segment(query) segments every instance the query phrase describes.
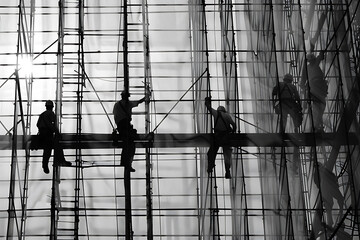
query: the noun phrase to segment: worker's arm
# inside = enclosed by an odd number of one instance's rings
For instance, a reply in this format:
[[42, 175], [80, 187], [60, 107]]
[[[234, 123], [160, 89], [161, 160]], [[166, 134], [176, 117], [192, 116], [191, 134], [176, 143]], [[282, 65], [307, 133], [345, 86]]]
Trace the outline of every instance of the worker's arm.
[[316, 63], [319, 65], [322, 60], [324, 60], [325, 56], [324, 50], [323, 52], [322, 49], [316, 59]]
[[137, 105], [143, 103], [145, 101], [146, 97], [145, 97], [141, 98], [141, 99], [137, 101]]
[[277, 97], [278, 93], [278, 85], [277, 85], [273, 88], [272, 93], [272, 99], [274, 99], [276, 95]]
[[235, 133], [236, 131], [236, 125], [232, 118], [230, 116], [231, 121], [230, 124], [232, 128], [232, 132]]
[[151, 91], [148, 85], [146, 88], [146, 92], [144, 97], [137, 101], [137, 105], [143, 103], [145, 101], [149, 101], [151, 97]]
[[214, 113], [216, 110], [211, 107], [211, 97], [206, 97], [205, 100], [205, 105], [208, 110], [209, 110], [212, 115], [214, 115]]

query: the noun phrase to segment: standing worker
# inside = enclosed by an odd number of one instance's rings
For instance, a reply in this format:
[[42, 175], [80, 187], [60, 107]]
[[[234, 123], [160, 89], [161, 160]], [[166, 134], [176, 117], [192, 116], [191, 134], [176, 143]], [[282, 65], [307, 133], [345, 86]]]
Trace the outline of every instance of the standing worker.
[[129, 101], [130, 93], [123, 91], [121, 94], [121, 100], [115, 103], [113, 110], [114, 118], [120, 138], [123, 142], [123, 149], [121, 155], [121, 163], [120, 165], [124, 166], [132, 172], [136, 172], [132, 165], [133, 158], [135, 154], [135, 143], [134, 141], [137, 135], [137, 131], [133, 127], [131, 123], [132, 117], [132, 109], [150, 98], [149, 88], [147, 88], [145, 97], [137, 101]]
[[307, 57], [308, 65], [303, 70], [300, 86], [304, 91], [304, 92], [308, 92], [309, 87], [309, 94], [306, 94], [310, 99], [312, 103], [312, 113], [315, 131], [318, 132], [323, 132], [323, 115], [325, 110], [326, 104], [326, 99], [328, 92], [328, 85], [324, 74], [319, 65], [324, 58], [324, 53], [322, 50], [317, 57], [312, 53], [307, 54], [306, 59]]
[[303, 119], [301, 103], [300, 102], [300, 97], [295, 85], [293, 83], [293, 76], [290, 74], [285, 74], [282, 82], [280, 82], [274, 87], [272, 92], [272, 96], [274, 107], [276, 113], [281, 115], [281, 120], [280, 125], [282, 132], [285, 132], [287, 121], [288, 114], [290, 114], [293, 121], [296, 133], [298, 133]]
[[205, 101], [205, 105], [210, 112], [214, 119], [214, 138], [212, 143], [207, 153], [208, 157], [208, 173], [211, 173], [213, 168], [215, 167], [215, 161], [216, 157], [219, 147], [222, 147], [223, 151], [225, 169], [226, 171], [225, 178], [230, 179], [231, 177], [230, 169], [231, 167], [231, 159], [232, 149], [230, 145], [229, 138], [229, 133], [235, 133], [236, 129], [236, 125], [232, 118], [226, 111], [225, 107], [219, 106], [216, 110], [211, 107], [211, 98], [206, 96]]
[[56, 119], [56, 115], [53, 111], [54, 103], [49, 99], [45, 104], [46, 110], [40, 115], [38, 120], [37, 125], [39, 132], [39, 137], [40, 145], [44, 149], [43, 151], [42, 166], [44, 173], [48, 174], [49, 172], [48, 164], [52, 149], [54, 148], [54, 162], [56, 166], [71, 166], [71, 162], [66, 161], [64, 157], [63, 149], [59, 143], [60, 137], [60, 133], [55, 123]]

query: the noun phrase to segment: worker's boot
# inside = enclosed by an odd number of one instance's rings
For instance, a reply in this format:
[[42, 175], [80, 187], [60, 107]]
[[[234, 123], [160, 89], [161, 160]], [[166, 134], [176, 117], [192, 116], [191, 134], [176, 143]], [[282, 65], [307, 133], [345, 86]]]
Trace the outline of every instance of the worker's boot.
[[226, 170], [225, 177], [227, 179], [231, 179], [231, 175], [230, 170]]
[[42, 165], [43, 170], [45, 174], [49, 174], [48, 162], [46, 163], [43, 162]]
[[225, 163], [225, 170], [226, 168], [225, 177], [227, 179], [231, 179], [230, 166], [229, 164]]
[[65, 160], [64, 153], [62, 149], [60, 148], [56, 148], [58, 149], [54, 149], [54, 162], [56, 166], [72, 166], [72, 163], [68, 161]]
[[57, 163], [57, 166], [72, 166], [72, 163], [68, 161], [67, 161], [64, 159], [61, 160], [61, 161]]

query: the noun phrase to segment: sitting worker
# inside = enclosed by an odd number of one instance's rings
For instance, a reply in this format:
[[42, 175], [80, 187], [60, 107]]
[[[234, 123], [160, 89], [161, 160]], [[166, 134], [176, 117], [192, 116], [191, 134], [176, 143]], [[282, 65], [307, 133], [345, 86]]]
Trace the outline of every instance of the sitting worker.
[[137, 101], [129, 101], [130, 93], [125, 91], [121, 92], [121, 100], [116, 102], [113, 109], [114, 119], [117, 126], [117, 130], [119, 134], [119, 138], [123, 141], [123, 149], [121, 155], [121, 163], [120, 165], [124, 166], [131, 172], [135, 172], [135, 170], [132, 166], [132, 162], [136, 151], [134, 139], [135, 140], [137, 136], [137, 131], [133, 127], [131, 123], [132, 117], [132, 109], [137, 106], [144, 101], [149, 99], [150, 95], [148, 89], [147, 90], [146, 96], [141, 99]]
[[71, 166], [71, 162], [66, 161], [64, 157], [64, 153], [59, 141], [60, 139], [60, 134], [58, 129], [55, 123], [56, 119], [55, 112], [54, 114], [53, 109], [54, 105], [52, 101], [48, 100], [45, 104], [46, 110], [40, 115], [38, 120], [37, 125], [39, 132], [39, 138], [40, 146], [44, 149], [43, 151], [42, 166], [43, 170], [47, 175], [49, 172], [48, 164], [52, 149], [54, 148], [54, 162], [55, 166]]
[[273, 105], [276, 113], [281, 115], [280, 128], [281, 132], [285, 132], [287, 121], [288, 114], [290, 114], [293, 121], [296, 133], [299, 132], [299, 127], [301, 126], [303, 118], [302, 109], [300, 101], [300, 97], [295, 85], [293, 83], [293, 76], [290, 74], [285, 74], [284, 79], [283, 77], [283, 82], [279, 82], [273, 89], [272, 93]]
[[326, 104], [326, 99], [328, 92], [328, 85], [323, 72], [319, 65], [324, 58], [324, 52], [320, 52], [320, 53], [317, 57], [312, 53], [307, 54], [306, 59], [307, 57], [308, 65], [303, 70], [302, 74], [302, 78], [300, 83], [300, 87], [304, 90], [305, 94], [307, 92], [311, 93], [306, 95], [307, 98], [310, 98], [312, 105], [312, 114], [315, 132], [323, 132], [323, 115], [325, 110]]
[[215, 166], [215, 161], [216, 157], [219, 147], [222, 147], [223, 151], [225, 169], [226, 171], [225, 178], [230, 179], [231, 177], [230, 169], [231, 167], [231, 161], [232, 149], [229, 142], [229, 134], [236, 132], [236, 124], [223, 106], [219, 106], [216, 110], [211, 107], [211, 98], [206, 96], [205, 101], [205, 105], [210, 112], [214, 119], [214, 138], [212, 143], [207, 153], [208, 157], [208, 171], [210, 174]]

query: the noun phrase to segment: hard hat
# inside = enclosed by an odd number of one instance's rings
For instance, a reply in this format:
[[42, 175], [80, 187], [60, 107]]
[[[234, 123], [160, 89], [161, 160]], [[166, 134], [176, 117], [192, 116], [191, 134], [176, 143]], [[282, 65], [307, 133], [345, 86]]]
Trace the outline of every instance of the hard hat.
[[125, 91], [125, 90], [121, 92], [121, 96], [124, 97], [130, 97], [130, 93]]
[[224, 106], [219, 106], [217, 109], [217, 111], [226, 112], [226, 110]]
[[45, 104], [46, 107], [54, 107], [54, 105], [52, 101], [51, 100], [47, 100]]
[[291, 82], [293, 81], [293, 76], [292, 75], [288, 73], [289, 74], [285, 74], [283, 78], [284, 81]]

